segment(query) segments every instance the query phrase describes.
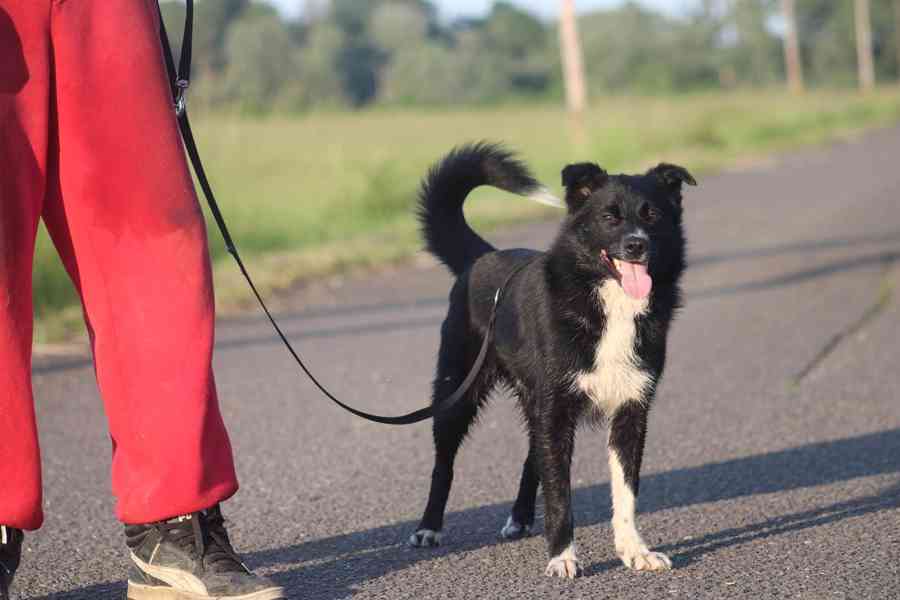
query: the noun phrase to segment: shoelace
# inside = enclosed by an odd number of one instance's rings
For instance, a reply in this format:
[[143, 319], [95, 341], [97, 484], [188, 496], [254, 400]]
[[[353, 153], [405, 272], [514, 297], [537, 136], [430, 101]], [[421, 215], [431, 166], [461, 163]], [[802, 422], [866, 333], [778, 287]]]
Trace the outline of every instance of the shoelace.
[[206, 512], [191, 513], [190, 518], [161, 523], [155, 525], [163, 537], [180, 548], [187, 550], [198, 559], [201, 568], [220, 573], [233, 572], [248, 573], [249, 571], [231, 546], [224, 524], [224, 518], [218, 510], [212, 509]]

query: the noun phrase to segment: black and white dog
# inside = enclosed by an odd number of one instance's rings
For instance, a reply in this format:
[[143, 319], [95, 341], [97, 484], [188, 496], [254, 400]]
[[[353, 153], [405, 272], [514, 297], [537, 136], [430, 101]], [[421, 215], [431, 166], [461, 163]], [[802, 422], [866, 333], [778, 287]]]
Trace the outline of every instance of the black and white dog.
[[594, 163], [568, 165], [562, 172], [567, 215], [549, 252], [518, 249], [497, 251], [469, 227], [463, 215], [463, 202], [473, 189], [484, 184], [539, 199], [548, 193], [520, 162], [499, 146], [480, 144], [458, 148], [431, 169], [421, 188], [419, 212], [427, 248], [457, 276], [443, 328], [432, 400], [437, 404], [456, 390], [475, 361], [488, 326], [496, 290], [507, 282], [496, 315], [495, 335], [482, 370], [464, 398], [449, 410], [439, 411], [434, 420], [435, 464], [428, 503], [418, 529], [409, 540], [412, 546], [433, 546], [439, 544], [456, 453], [492, 388], [507, 385], [517, 397], [527, 425], [530, 443], [513, 512], [500, 533], [509, 540], [528, 534], [534, 522], [537, 487], [542, 485], [545, 502], [545, 533], [551, 558], [545, 572], [550, 576], [575, 577], [580, 569], [573, 534], [570, 471], [576, 428], [583, 419], [601, 419], [607, 423], [615, 548], [625, 565], [638, 570], [660, 570], [672, 567], [668, 556], [649, 550], [636, 528], [635, 507], [650, 406], [665, 363], [667, 332], [680, 301], [679, 279], [685, 267], [685, 243], [682, 226], [682, 184], [697, 185], [685, 168], [663, 163], [642, 175], [610, 175]]

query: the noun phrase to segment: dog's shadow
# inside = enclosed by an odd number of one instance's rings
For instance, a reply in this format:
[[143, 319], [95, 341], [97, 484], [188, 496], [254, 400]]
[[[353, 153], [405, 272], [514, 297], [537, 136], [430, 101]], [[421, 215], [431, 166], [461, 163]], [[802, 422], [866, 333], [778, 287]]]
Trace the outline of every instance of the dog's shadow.
[[[650, 475], [642, 479], [641, 512], [646, 513], [692, 505], [829, 484], [867, 476], [900, 473], [900, 428], [828, 442], [816, 443], [781, 451]], [[276, 575], [286, 586], [309, 591], [316, 588], [315, 597], [332, 599], [349, 596], [355, 586], [422, 561], [466, 552], [498, 543], [498, 529], [508, 516], [511, 503], [501, 503], [448, 514], [446, 527], [451, 537], [446, 545], [430, 550], [405, 548], [404, 541], [417, 524], [411, 521], [259, 553], [250, 557], [256, 567], [300, 562], [308, 565]], [[705, 554], [760, 539], [841, 521], [848, 518], [900, 507], [900, 487], [900, 483], [884, 492], [809, 510], [779, 516], [749, 525], [712, 532], [704, 536], [658, 547], [672, 556], [676, 567], [685, 566]], [[609, 487], [606, 483], [574, 490], [573, 507], [579, 528], [607, 522], [611, 516], [608, 509]], [[590, 564], [584, 574], [590, 576], [621, 566], [617, 560]]]

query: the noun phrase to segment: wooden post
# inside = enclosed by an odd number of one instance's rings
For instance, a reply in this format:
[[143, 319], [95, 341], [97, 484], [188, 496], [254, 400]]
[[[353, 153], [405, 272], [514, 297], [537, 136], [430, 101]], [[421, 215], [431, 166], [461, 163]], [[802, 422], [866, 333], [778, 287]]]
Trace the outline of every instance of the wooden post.
[[868, 0], [855, 0], [855, 15], [859, 84], [861, 89], [867, 92], [873, 90], [875, 86], [875, 78], [872, 43], [870, 14]]
[[583, 56], [577, 28], [574, 0], [562, 0], [559, 26], [563, 71], [567, 105], [571, 120], [575, 142], [580, 145], [584, 144], [587, 138], [585, 128], [585, 113], [587, 106], [587, 94], [583, 61]]
[[788, 87], [792, 94], [801, 94], [804, 90], [803, 75], [794, 7], [794, 0], [782, 0], [782, 11], [785, 24], [784, 52], [785, 56], [785, 63]]

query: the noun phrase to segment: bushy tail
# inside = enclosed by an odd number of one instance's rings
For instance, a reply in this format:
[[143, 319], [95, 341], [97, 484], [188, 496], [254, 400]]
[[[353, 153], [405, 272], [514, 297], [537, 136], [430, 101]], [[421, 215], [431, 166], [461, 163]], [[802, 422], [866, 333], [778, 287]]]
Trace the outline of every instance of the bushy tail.
[[483, 185], [489, 185], [518, 195], [529, 196], [546, 203], [554, 203], [554, 198], [531, 174], [526, 166], [500, 145], [481, 142], [458, 147], [432, 167], [422, 184], [419, 196], [418, 214], [427, 250], [439, 259], [457, 276], [464, 272], [481, 256], [494, 250], [492, 246], [471, 229], [464, 217], [463, 206], [465, 199], [472, 190]]

